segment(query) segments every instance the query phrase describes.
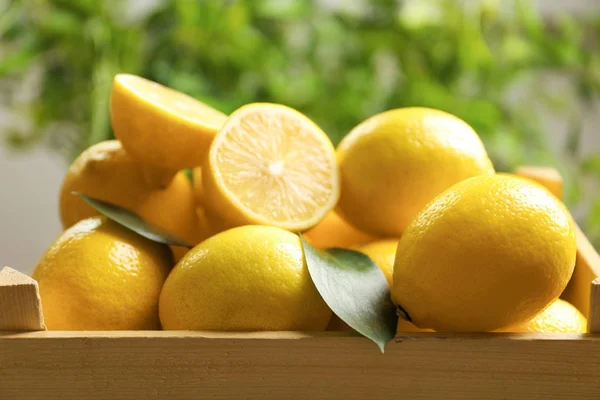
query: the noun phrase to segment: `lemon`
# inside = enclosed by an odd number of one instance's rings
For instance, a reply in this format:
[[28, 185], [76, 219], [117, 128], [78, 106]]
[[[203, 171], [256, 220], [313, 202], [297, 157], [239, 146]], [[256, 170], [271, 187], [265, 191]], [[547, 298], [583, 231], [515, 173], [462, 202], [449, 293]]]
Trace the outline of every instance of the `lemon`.
[[449, 332], [459, 331], [488, 331], [525, 322], [544, 309], [561, 294], [573, 273], [576, 251], [574, 223], [564, 205], [541, 185], [523, 179], [500, 175], [473, 177], [454, 185], [426, 206], [417, 216], [403, 234], [399, 242], [394, 267], [392, 300], [407, 312], [417, 327]]
[[267, 225], [298, 232], [308, 230], [322, 220], [335, 205], [339, 196], [339, 180], [334, 147], [324, 132], [306, 117], [297, 111], [282, 105], [263, 103], [254, 103], [242, 107], [233, 113], [216, 136], [210, 149], [207, 161], [202, 168], [202, 184], [207, 208], [233, 226], [250, 225]]
[[304, 233], [304, 237], [313, 247], [320, 248], [345, 248], [350, 249], [377, 240], [377, 238], [366, 233], [362, 232], [348, 223], [336, 212], [332, 210], [327, 214], [323, 220], [310, 230]]
[[64, 232], [47, 251], [33, 273], [33, 278], [38, 281], [45, 321], [49, 330], [147, 330], [159, 328], [158, 301], [161, 288], [172, 265], [172, 260], [168, 247], [148, 240], [103, 217], [94, 217], [81, 221]]
[[397, 326], [397, 333], [413, 333], [430, 332], [434, 332], [434, 330], [425, 328], [426, 329], [422, 329], [415, 326], [415, 325], [408, 321], [401, 318], [399, 318]]
[[190, 249], [186, 247], [178, 246], [170, 246], [170, 247], [173, 257], [175, 263], [179, 262], [184, 255], [188, 253]]
[[562, 179], [557, 170], [547, 167], [525, 166], [518, 168], [515, 172], [515, 174], [523, 178], [532, 180], [540, 184], [545, 187], [554, 195], [559, 199], [562, 199], [563, 195], [563, 184]]
[[98, 215], [98, 212], [73, 193], [78, 192], [119, 206], [135, 213], [148, 222], [184, 239], [194, 245], [206, 237], [207, 233], [202, 231], [196, 216], [193, 189], [187, 177], [182, 173], [177, 174], [165, 189], [156, 189], [148, 185], [144, 179], [139, 163], [126, 153], [119, 141], [111, 140], [96, 144], [83, 152], [73, 163], [68, 170], [62, 184], [59, 203], [62, 225], [66, 228], [85, 218]]
[[494, 170], [481, 141], [473, 129], [463, 121], [445, 112], [426, 108], [401, 108], [375, 115], [355, 127], [339, 144], [337, 154], [341, 178], [341, 195], [338, 208], [347, 221], [362, 231], [385, 237], [399, 237], [415, 216], [430, 200], [455, 183], [474, 176], [494, 174]]
[[[392, 286], [393, 272], [393, 268], [395, 261], [395, 257], [398, 244], [398, 239], [385, 239], [372, 242], [366, 245], [359, 247], [357, 250], [369, 256], [379, 267], [382, 271], [389, 285]], [[399, 318], [397, 326], [397, 332], [406, 332], [410, 333], [419, 332], [433, 332], [429, 329], [422, 329], [418, 328], [408, 321], [401, 318]]]
[[357, 249], [358, 251], [367, 255], [377, 264], [382, 271], [389, 285], [392, 285], [393, 268], [395, 260], [395, 256], [398, 244], [398, 239], [386, 239], [384, 240], [374, 241]]
[[193, 184], [194, 196], [197, 206], [204, 206], [204, 191], [202, 183], [202, 175], [201, 166], [193, 169], [192, 173], [193, 175]]
[[[398, 243], [398, 239], [385, 239], [372, 242], [366, 245], [359, 247], [357, 250], [370, 257], [379, 267], [382, 271], [389, 285], [391, 285], [396, 251]], [[352, 328], [345, 323], [337, 316], [333, 315], [328, 326], [327, 330], [332, 331], [352, 331]], [[404, 319], [398, 319], [397, 332], [430, 332], [433, 330], [427, 329], [420, 329]]]
[[136, 160], [145, 166], [145, 177], [152, 185], [165, 186], [177, 171], [186, 168], [191, 168], [201, 165], [215, 135], [227, 118], [225, 114], [189, 96], [146, 79], [134, 75], [120, 74], [114, 78], [110, 104], [110, 112], [112, 125], [115, 135], [123, 144], [128, 153]]
[[298, 330], [317, 331], [325, 329], [331, 317], [331, 312], [319, 294], [312, 281], [307, 267], [300, 238], [294, 234], [278, 228], [262, 226], [243, 226], [223, 232], [210, 238], [193, 248], [173, 269], [164, 285], [160, 298], [160, 319], [165, 330], [206, 330], [229, 331], [279, 330]]
[[587, 320], [579, 310], [569, 303], [561, 299], [557, 299], [552, 304], [539, 314], [527, 322], [505, 328], [498, 330], [501, 332], [528, 332], [551, 333], [587, 333]]

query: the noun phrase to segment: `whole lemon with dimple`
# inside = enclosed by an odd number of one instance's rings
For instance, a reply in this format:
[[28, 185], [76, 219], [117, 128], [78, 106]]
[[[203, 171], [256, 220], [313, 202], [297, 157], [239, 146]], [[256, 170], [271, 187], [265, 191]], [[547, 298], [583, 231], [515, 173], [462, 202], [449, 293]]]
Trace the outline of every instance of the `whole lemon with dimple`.
[[490, 175], [494, 173], [494, 169], [483, 145], [476, 133], [468, 124], [456, 117], [443, 111], [425, 108], [401, 108], [378, 114], [366, 120], [353, 129], [336, 148], [341, 178], [341, 195], [338, 207], [345, 219], [361, 230], [376, 235], [390, 237], [399, 237], [415, 216], [427, 203], [440, 193], [454, 184], [468, 178], [479, 175]]
[[97, 211], [72, 192], [78, 192], [117, 205], [135, 213], [148, 222], [184, 239], [194, 245], [207, 236], [202, 230], [196, 214], [193, 190], [192, 186], [183, 172], [178, 173], [165, 189], [157, 189], [149, 186], [144, 179], [140, 166], [123, 148], [119, 141], [109, 140], [97, 144], [84, 151], [73, 163], [68, 170], [63, 182], [60, 193], [60, 213], [62, 224], [66, 228], [85, 218], [100, 215]]
[[153, 242], [103, 217], [93, 217], [79, 222], [64, 232], [46, 252], [32, 275], [38, 282], [46, 326], [52, 330], [146, 330], [159, 329], [158, 302], [160, 291], [172, 265], [172, 257], [167, 246]]
[[542, 186], [523, 179], [500, 175], [473, 177], [455, 185], [430, 202], [416, 217], [399, 240], [394, 268], [392, 298], [410, 317], [416, 326], [441, 331], [489, 331], [527, 321], [545, 308], [561, 294], [573, 273], [576, 254], [574, 222], [563, 204]]
[[528, 332], [551, 333], [583, 333], [587, 332], [587, 320], [579, 310], [568, 302], [561, 299], [557, 299], [543, 311], [530, 320], [520, 324], [500, 329], [499, 332]]
[[331, 317], [331, 311], [319, 294], [310, 277], [301, 242], [297, 235], [275, 227], [257, 226], [243, 226], [225, 231], [206, 240], [189, 251], [172, 271], [164, 285], [160, 298], [160, 317], [164, 330], [216, 330], [221, 331], [296, 330], [318, 331], [325, 329]]

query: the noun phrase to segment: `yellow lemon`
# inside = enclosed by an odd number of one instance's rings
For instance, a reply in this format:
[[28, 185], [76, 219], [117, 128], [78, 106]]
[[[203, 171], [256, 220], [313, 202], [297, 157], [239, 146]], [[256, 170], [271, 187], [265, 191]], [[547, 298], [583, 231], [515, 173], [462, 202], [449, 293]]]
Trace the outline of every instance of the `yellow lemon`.
[[144, 165], [146, 178], [152, 185], [165, 186], [176, 172], [185, 168], [191, 168], [201, 165], [215, 135], [227, 118], [225, 114], [191, 97], [156, 83], [134, 75], [120, 74], [114, 78], [110, 104], [110, 112], [113, 131], [131, 156]]
[[535, 181], [548, 189], [553, 195], [562, 200], [563, 194], [563, 184], [562, 179], [557, 170], [549, 167], [524, 166], [517, 169], [514, 173], [518, 176]]
[[397, 326], [397, 333], [411, 333], [430, 332], [434, 332], [434, 330], [430, 329], [422, 329], [415, 326], [415, 325], [408, 321], [401, 318], [399, 318]]
[[202, 167], [193, 169], [193, 187], [196, 206], [196, 213], [198, 218], [200, 229], [204, 234], [205, 238], [207, 238], [216, 234], [235, 227], [236, 226], [206, 207], [206, 200], [204, 196], [204, 190], [202, 182]]
[[159, 329], [158, 302], [160, 291], [172, 265], [172, 259], [168, 247], [151, 241], [103, 217], [94, 217], [81, 221], [64, 232], [43, 256], [33, 275], [38, 282], [46, 325], [52, 330], [144, 330]]
[[170, 247], [173, 257], [175, 263], [179, 262], [185, 255], [190, 249], [186, 247], [178, 246], [170, 246]]
[[313, 247], [320, 248], [353, 248], [377, 240], [377, 238], [366, 233], [362, 232], [348, 223], [336, 212], [332, 210], [325, 217], [321, 222], [311, 229], [304, 233], [304, 237]]
[[528, 321], [523, 323], [498, 330], [500, 332], [528, 332], [551, 333], [587, 333], [587, 320], [579, 310], [569, 303], [561, 299], [557, 299], [552, 304], [539, 314]]
[[164, 329], [239, 331], [270, 330], [294, 330], [321, 331], [325, 329], [331, 317], [331, 312], [319, 294], [312, 281], [306, 263], [300, 238], [294, 234], [278, 228], [262, 226], [243, 226], [223, 232], [210, 238], [193, 248], [173, 269], [164, 285], [160, 298], [160, 318]]
[[201, 166], [193, 169], [192, 175], [193, 177], [193, 182], [194, 196], [197, 206], [204, 206], [204, 191], [202, 183], [202, 175]]
[[[358, 248], [357, 250], [369, 256], [379, 267], [382, 271], [389, 285], [392, 286], [393, 272], [393, 268], [395, 261], [395, 257], [398, 244], [398, 239], [384, 239], [382, 240], [375, 241]], [[408, 321], [401, 318], [398, 319], [397, 332], [407, 332], [411, 333], [416, 332], [432, 332], [432, 329], [422, 329], [418, 328]]]
[[[377, 264], [384, 274], [389, 285], [391, 285], [396, 251], [398, 243], [398, 239], [384, 239], [375, 241], [358, 248], [357, 250], [367, 255]], [[397, 332], [433, 332], [429, 329], [420, 329], [404, 319], [400, 318], [398, 321]], [[328, 326], [327, 330], [332, 331], [351, 331], [352, 329], [337, 316], [333, 315]]]
[[574, 223], [564, 205], [542, 186], [523, 179], [500, 175], [474, 177], [457, 184], [440, 195], [421, 211], [406, 230], [399, 241], [394, 268], [392, 295], [394, 302], [406, 311], [416, 326], [441, 331], [489, 331], [527, 321], [546, 307], [562, 293], [573, 272], [576, 254]]
[[118, 141], [110, 140], [94, 145], [83, 152], [73, 163], [68, 170], [61, 187], [59, 204], [62, 224], [66, 228], [85, 218], [98, 215], [98, 212], [73, 193], [78, 192], [119, 206], [135, 213], [148, 222], [184, 239], [192, 244], [196, 244], [207, 235], [201, 230], [197, 221], [192, 187], [186, 176], [181, 172], [163, 189], [152, 188], [145, 182], [139, 164], [128, 155]]
[[373, 116], [357, 126], [339, 144], [337, 151], [342, 190], [338, 208], [346, 220], [361, 230], [376, 235], [388, 237], [399, 237], [418, 212], [437, 195], [457, 182], [474, 176], [494, 174], [494, 170], [481, 141], [473, 129], [463, 121], [445, 112], [426, 108], [403, 108], [389, 111]]
[[373, 242], [358, 248], [357, 250], [367, 255], [377, 264], [384, 274], [389, 285], [391, 286], [396, 252], [398, 244], [398, 239], [386, 239]]
[[216, 136], [210, 149], [207, 162], [202, 166], [202, 184], [207, 208], [234, 226], [254, 224], [274, 226], [296, 232], [308, 230], [322, 220], [335, 205], [339, 196], [339, 180], [334, 147], [323, 131], [306, 117], [297, 111], [282, 105], [263, 103], [254, 103], [242, 107], [233, 113]]

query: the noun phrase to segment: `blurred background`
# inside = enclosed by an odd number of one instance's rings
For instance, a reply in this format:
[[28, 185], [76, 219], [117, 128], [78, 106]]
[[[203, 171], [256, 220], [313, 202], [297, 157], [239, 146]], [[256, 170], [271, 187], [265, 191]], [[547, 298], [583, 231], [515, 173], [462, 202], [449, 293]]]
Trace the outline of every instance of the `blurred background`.
[[62, 177], [71, 160], [85, 147], [111, 137], [108, 103], [112, 77], [122, 71], [150, 78], [193, 96], [227, 113], [246, 103], [256, 101], [279, 102], [297, 108], [317, 122], [336, 144], [354, 125], [377, 112], [402, 106], [428, 106], [448, 111], [467, 121], [480, 134], [498, 171], [511, 171], [521, 164], [556, 166], [566, 180], [565, 202], [597, 248], [600, 244], [600, 0], [497, 1], [391, 0], [0, 0], [0, 257], [0, 262], [29, 273], [60, 230], [57, 201]]

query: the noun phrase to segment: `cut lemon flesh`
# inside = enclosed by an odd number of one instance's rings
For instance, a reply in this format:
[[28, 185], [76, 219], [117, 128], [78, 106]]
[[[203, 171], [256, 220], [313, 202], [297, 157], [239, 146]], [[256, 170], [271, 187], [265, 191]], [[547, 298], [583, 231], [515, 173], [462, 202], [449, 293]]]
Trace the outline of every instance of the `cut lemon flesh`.
[[127, 152], [138, 161], [144, 164], [165, 170], [175, 171], [200, 165], [205, 157], [214, 137], [227, 118], [225, 114], [187, 95], [140, 77], [126, 74], [115, 76], [111, 98], [111, 120], [115, 135], [122, 143]]
[[207, 205], [222, 217], [234, 225], [255, 224], [270, 225], [294, 231], [303, 231], [317, 224], [335, 205], [339, 197], [339, 180], [334, 147], [325, 133], [308, 118], [295, 110], [281, 105], [265, 103], [255, 103], [244, 106], [234, 112], [216, 136], [209, 152], [208, 161], [202, 169]]

